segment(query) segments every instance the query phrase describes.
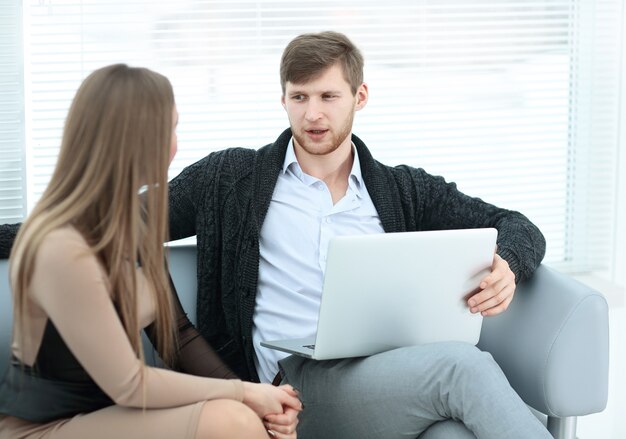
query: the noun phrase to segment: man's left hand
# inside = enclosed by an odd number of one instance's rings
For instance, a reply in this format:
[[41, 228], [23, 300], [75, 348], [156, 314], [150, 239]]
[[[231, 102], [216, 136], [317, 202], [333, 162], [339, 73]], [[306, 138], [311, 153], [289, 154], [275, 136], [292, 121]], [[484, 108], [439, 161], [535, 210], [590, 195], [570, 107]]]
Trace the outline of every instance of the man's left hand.
[[472, 296], [468, 301], [471, 313], [479, 312], [484, 316], [491, 316], [499, 314], [507, 309], [513, 298], [516, 286], [514, 273], [511, 271], [507, 262], [497, 254], [495, 253], [491, 273], [484, 278], [480, 284], [480, 291]]

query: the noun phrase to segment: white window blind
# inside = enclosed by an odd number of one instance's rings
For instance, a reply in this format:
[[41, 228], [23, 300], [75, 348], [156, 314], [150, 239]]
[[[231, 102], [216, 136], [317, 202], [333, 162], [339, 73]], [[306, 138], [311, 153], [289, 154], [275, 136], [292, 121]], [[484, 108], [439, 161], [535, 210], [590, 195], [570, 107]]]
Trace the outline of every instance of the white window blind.
[[371, 91], [368, 106], [357, 114], [354, 129], [381, 162], [417, 166], [456, 182], [462, 191], [502, 206], [522, 211], [540, 227], [548, 241], [547, 263], [574, 270], [606, 267], [613, 229], [621, 35], [621, 0], [445, 0], [277, 1], [36, 0], [25, 3], [26, 103], [29, 208], [33, 205], [47, 183], [56, 160], [63, 122], [71, 99], [81, 80], [94, 69], [117, 62], [150, 67], [168, 76], [174, 85], [179, 113], [179, 153], [171, 168], [172, 177], [188, 164], [217, 149], [234, 146], [259, 147], [272, 141], [289, 124], [280, 103], [278, 64], [283, 47], [297, 34], [332, 29], [346, 33], [363, 51], [366, 62], [365, 78]]
[[20, 221], [26, 213], [25, 192], [24, 143], [24, 112], [22, 54], [22, 49], [21, 2], [11, 2], [6, 4], [2, 3], [0, 10], [0, 223], [12, 223]]

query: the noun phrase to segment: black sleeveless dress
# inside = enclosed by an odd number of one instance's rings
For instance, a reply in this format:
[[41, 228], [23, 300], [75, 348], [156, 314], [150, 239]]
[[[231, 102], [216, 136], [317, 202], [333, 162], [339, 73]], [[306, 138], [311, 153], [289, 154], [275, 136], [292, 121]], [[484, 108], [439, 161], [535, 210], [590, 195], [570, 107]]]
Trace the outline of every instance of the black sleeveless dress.
[[14, 356], [0, 385], [0, 414], [12, 416], [33, 422], [42, 423], [74, 416], [81, 413], [89, 413], [115, 404], [100, 388], [87, 373], [65, 344], [52, 322], [48, 320], [37, 358], [32, 368], [23, 364]]

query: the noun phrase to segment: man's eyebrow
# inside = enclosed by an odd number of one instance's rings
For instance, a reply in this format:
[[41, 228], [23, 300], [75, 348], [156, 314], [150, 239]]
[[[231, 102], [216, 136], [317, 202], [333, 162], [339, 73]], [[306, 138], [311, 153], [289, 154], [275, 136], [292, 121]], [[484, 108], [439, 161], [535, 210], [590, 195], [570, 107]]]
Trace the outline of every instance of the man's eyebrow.
[[297, 95], [302, 94], [306, 95], [311, 94], [342, 94], [341, 90], [336, 90], [330, 89], [321, 91], [307, 92], [301, 90], [295, 89], [296, 90], [289, 91], [288, 95]]

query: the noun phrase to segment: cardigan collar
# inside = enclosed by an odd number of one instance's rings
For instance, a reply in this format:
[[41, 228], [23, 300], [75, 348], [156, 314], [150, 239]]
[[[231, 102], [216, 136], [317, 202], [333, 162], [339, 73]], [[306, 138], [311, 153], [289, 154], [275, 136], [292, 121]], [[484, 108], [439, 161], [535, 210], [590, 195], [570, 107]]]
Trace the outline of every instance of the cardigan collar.
[[[377, 210], [385, 232], [397, 232], [404, 231], [399, 194], [392, 190], [396, 186], [389, 180], [393, 178], [388, 168], [374, 159], [366, 146], [357, 136], [353, 134], [352, 141], [356, 147], [360, 163], [363, 179], [373, 202]], [[286, 129], [273, 143], [258, 149], [255, 177], [254, 199], [258, 233], [265, 218], [279, 174], [284, 163], [286, 151], [292, 136], [291, 129]]]

